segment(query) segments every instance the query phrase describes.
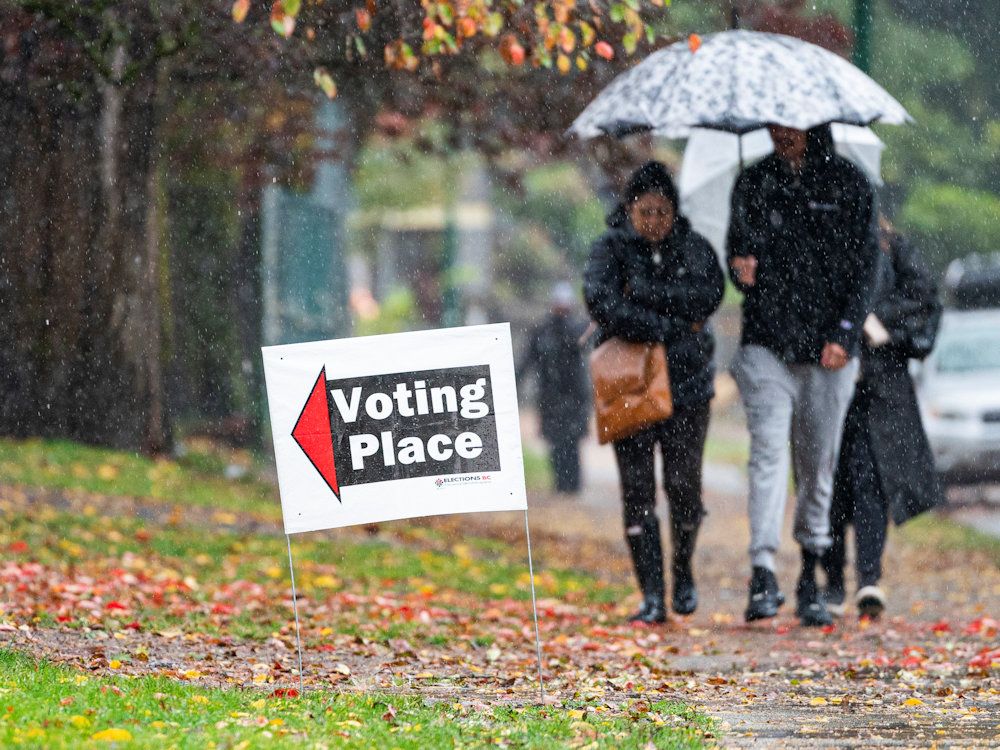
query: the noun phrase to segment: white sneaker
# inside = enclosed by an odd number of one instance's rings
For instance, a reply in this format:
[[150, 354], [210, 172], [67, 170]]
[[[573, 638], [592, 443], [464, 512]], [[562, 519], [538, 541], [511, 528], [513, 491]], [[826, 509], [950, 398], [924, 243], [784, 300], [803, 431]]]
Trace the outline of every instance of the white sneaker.
[[886, 597], [882, 589], [877, 586], [866, 586], [858, 590], [855, 599], [856, 605], [861, 616], [866, 616], [872, 619], [878, 618], [884, 610], [886, 605]]

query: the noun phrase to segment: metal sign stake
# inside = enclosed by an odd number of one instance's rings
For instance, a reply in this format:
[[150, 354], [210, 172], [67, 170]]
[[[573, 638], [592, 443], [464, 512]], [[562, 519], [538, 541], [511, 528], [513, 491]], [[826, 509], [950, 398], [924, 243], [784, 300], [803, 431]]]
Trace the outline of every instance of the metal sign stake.
[[538, 615], [534, 579], [530, 535], [530, 530], [528, 520], [528, 511], [525, 507], [525, 522], [528, 556], [530, 584], [534, 619], [534, 623], [536, 642], [536, 650], [538, 670], [539, 690], [540, 701], [544, 703], [545, 696], [544, 689], [542, 662], [539, 631]]
[[291, 546], [290, 535], [286, 534], [293, 599], [293, 608], [295, 619], [295, 629], [298, 660], [298, 667], [299, 689], [300, 695], [304, 695], [302, 660], [302, 648], [301, 643], [299, 618], [297, 608], [297, 597]]

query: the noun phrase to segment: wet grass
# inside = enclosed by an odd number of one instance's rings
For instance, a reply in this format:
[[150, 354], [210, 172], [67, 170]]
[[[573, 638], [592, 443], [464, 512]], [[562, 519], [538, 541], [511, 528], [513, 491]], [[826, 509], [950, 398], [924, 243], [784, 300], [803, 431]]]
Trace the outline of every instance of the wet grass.
[[[37, 563], [56, 570], [78, 569], [96, 577], [106, 575], [113, 580], [117, 569], [143, 578], [149, 587], [209, 607], [213, 590], [240, 582], [258, 582], [275, 591], [270, 606], [250, 617], [192, 619], [190, 612], [172, 613], [170, 606], [145, 606], [141, 617], [143, 628], [169, 629], [182, 626], [212, 633], [224, 627], [243, 637], [266, 638], [287, 619], [286, 607], [277, 593], [287, 588], [288, 579], [286, 540], [277, 535], [182, 525], [151, 526], [132, 516], [102, 515], [95, 510], [76, 514], [9, 500], [0, 496], [0, 547], [11, 564]], [[407, 526], [400, 531], [400, 538], [368, 538], [346, 532], [318, 532], [293, 538], [299, 596], [321, 599], [338, 592], [412, 595], [416, 592], [447, 607], [448, 591], [490, 600], [530, 600], [530, 580], [522, 551], [491, 539], [449, 540], [433, 529]], [[627, 592], [594, 577], [568, 569], [541, 569], [534, 574], [538, 595], [580, 604], [600, 604], [618, 601]], [[95, 624], [92, 613], [80, 611], [68, 625], [72, 628]], [[35, 617], [50, 616], [52, 603], [39, 600]]]
[[0, 747], [67, 748], [125, 747], [134, 748], [224, 748], [239, 749], [283, 747], [310, 748], [346, 747], [443, 748], [501, 746], [521, 748], [577, 747], [610, 748], [699, 748], [713, 727], [707, 718], [679, 704], [637, 702], [615, 711], [603, 706], [553, 707], [474, 706], [427, 702], [417, 697], [311, 690], [303, 696], [275, 697], [263, 692], [201, 688], [185, 682], [156, 677], [98, 677], [48, 664], [8, 650], [0, 650], [0, 694], [5, 710], [0, 713]]
[[991, 559], [994, 565], [1000, 568], [1000, 539], [951, 520], [938, 513], [927, 513], [905, 524], [900, 530], [902, 537], [912, 544], [930, 548], [981, 553]]
[[137, 454], [84, 445], [68, 441], [35, 439], [25, 440], [0, 439], [0, 482], [25, 486], [75, 490], [108, 495], [148, 498], [173, 503], [239, 512], [248, 512], [272, 518], [281, 517], [276, 487], [255, 477], [253, 462], [246, 453], [234, 454], [244, 477], [237, 479], [226, 478], [225, 472], [230, 463], [208, 445], [195, 444], [179, 459], [153, 459]]

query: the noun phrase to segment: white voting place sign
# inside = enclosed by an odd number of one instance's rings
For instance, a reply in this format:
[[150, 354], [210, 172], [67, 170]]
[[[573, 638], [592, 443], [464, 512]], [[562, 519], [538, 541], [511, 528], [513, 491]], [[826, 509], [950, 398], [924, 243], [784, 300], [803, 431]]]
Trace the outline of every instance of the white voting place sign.
[[488, 511], [527, 510], [510, 330], [508, 323], [485, 325], [264, 347], [263, 360], [285, 531], [289, 534], [421, 516]]

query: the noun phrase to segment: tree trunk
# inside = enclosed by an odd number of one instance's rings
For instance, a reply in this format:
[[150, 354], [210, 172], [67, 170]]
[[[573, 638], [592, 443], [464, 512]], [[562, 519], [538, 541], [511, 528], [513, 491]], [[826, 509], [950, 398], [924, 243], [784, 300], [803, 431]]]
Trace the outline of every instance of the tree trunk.
[[[159, 249], [154, 149], [157, 118], [157, 75], [147, 75], [126, 86], [90, 82], [75, 99], [61, 89], [31, 78], [31, 61], [25, 53], [16, 74], [0, 82], [4, 143], [0, 152], [0, 296], [0, 435], [61, 437], [154, 453], [166, 446], [160, 369]], [[128, 51], [120, 49], [114, 64], [125, 65]]]

